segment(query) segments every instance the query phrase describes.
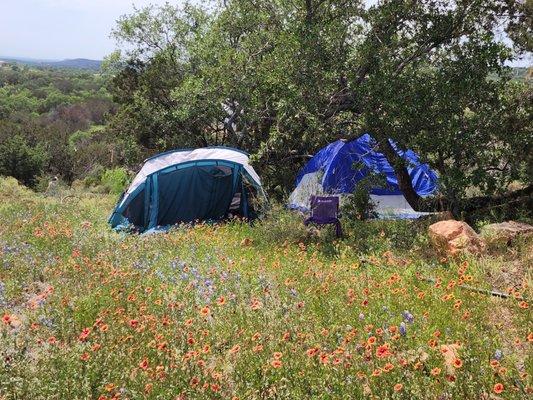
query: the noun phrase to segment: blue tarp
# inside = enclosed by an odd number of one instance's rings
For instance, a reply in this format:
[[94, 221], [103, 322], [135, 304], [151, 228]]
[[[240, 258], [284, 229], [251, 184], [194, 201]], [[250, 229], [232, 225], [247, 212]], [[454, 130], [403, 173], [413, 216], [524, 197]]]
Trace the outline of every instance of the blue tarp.
[[[386, 188], [376, 187], [371, 190], [371, 194], [378, 195], [398, 195], [402, 193], [398, 186], [398, 182], [393, 169], [384, 155], [376, 150], [377, 143], [369, 134], [365, 134], [360, 137], [348, 142], [340, 140], [336, 141], [321, 149], [304, 167], [299, 173], [295, 181], [297, 187], [304, 175], [323, 170], [322, 184], [324, 192], [333, 194], [352, 193], [357, 183], [371, 172], [382, 174], [386, 179]], [[426, 164], [421, 163], [418, 156], [412, 150], [403, 151], [399, 150], [394, 142], [390, 141], [397, 153], [408, 162], [408, 171], [413, 183], [414, 190], [421, 196], [427, 196], [436, 192], [438, 180], [437, 174]], [[354, 164], [361, 167], [354, 169]]]

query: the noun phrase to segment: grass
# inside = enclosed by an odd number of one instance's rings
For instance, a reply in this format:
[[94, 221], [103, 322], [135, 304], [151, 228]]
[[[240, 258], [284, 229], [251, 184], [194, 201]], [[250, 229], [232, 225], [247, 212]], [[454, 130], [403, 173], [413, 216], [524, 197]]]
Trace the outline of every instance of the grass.
[[[165, 235], [141, 236], [113, 233], [105, 222], [115, 200], [112, 196], [79, 194], [74, 198], [48, 198], [25, 190], [8, 180], [0, 180], [0, 350], [0, 399], [360, 399], [449, 399], [530, 398], [532, 390], [532, 324], [529, 303], [517, 299], [501, 300], [459, 289], [459, 283], [491, 289], [494, 275], [511, 262], [522, 265], [522, 275], [510, 284], [513, 296], [531, 298], [530, 242], [524, 242], [506, 253], [447, 260], [429, 250], [424, 223], [394, 222], [346, 222], [347, 239], [335, 241], [329, 230], [311, 233], [302, 226], [300, 217], [276, 209], [265, 221], [251, 225], [236, 222], [176, 229]], [[426, 283], [421, 277], [436, 278], [437, 284]]]

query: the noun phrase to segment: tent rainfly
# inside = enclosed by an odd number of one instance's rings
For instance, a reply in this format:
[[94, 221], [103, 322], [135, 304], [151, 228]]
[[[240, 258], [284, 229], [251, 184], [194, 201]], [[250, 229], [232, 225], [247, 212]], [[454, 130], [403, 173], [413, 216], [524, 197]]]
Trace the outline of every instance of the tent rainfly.
[[261, 205], [265, 204], [266, 196], [262, 188], [260, 178], [249, 163], [248, 154], [236, 149], [225, 147], [209, 147], [205, 148], [176, 150], [160, 154], [146, 160], [143, 166], [119, 201], [109, 220], [112, 227], [119, 228], [133, 225], [140, 233], [169, 226], [174, 224], [208, 220], [213, 221], [220, 220], [232, 215], [252, 219], [258, 216]]
[[[387, 184], [383, 187], [372, 187], [370, 194], [380, 218], [417, 218], [425, 214], [414, 211], [408, 203], [400, 189], [393, 169], [383, 154], [376, 151], [377, 143], [369, 134], [365, 134], [358, 138], [350, 141], [338, 140], [321, 149], [318, 153], [313, 156], [298, 174], [296, 180], [296, 187], [289, 199], [289, 208], [305, 211], [309, 210], [309, 200], [311, 195], [340, 195], [342, 201], [346, 195], [352, 193], [360, 181], [371, 173], [378, 174], [385, 178]], [[395, 143], [389, 139], [398, 154], [408, 162], [408, 170], [415, 191], [421, 196], [425, 197], [433, 194], [437, 190], [438, 178], [435, 172], [426, 164], [421, 163], [417, 154], [410, 150], [404, 152], [398, 149]]]

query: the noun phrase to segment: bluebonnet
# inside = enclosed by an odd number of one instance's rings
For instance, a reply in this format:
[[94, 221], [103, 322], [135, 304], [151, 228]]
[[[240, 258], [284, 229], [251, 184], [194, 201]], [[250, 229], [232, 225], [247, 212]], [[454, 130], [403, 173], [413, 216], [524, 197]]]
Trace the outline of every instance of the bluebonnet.
[[405, 310], [402, 314], [403, 317], [405, 321], [412, 324], [414, 321], [414, 317], [409, 311]]
[[500, 349], [496, 349], [495, 353], [494, 354], [494, 359], [498, 360], [499, 362], [503, 357], [503, 353]]
[[406, 336], [407, 332], [407, 328], [405, 322], [402, 322], [400, 325], [399, 331], [402, 336]]

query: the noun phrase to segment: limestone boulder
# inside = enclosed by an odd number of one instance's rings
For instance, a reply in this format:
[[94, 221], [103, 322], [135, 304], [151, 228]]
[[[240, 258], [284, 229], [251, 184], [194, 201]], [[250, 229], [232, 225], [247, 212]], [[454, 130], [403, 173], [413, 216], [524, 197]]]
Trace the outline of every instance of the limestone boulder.
[[517, 237], [529, 235], [533, 234], [533, 226], [528, 224], [514, 221], [506, 221], [506, 222], [490, 224], [483, 227], [481, 233], [483, 238], [490, 244], [505, 244], [510, 245]]
[[450, 256], [454, 256], [463, 253], [479, 254], [485, 252], [486, 246], [484, 241], [468, 224], [462, 221], [450, 220], [446, 220], [430, 225], [429, 230], [429, 237], [432, 243], [438, 251]]

